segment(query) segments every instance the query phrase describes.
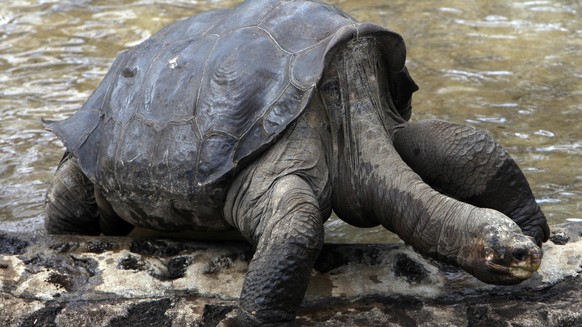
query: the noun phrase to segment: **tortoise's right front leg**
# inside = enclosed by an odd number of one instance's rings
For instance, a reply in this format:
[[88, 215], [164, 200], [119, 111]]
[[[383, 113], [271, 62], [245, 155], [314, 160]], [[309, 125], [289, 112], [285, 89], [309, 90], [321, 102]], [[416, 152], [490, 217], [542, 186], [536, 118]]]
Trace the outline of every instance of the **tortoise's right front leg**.
[[306, 291], [312, 268], [323, 244], [323, 222], [317, 199], [308, 183], [297, 175], [289, 175], [270, 181], [248, 174], [237, 180], [234, 191], [229, 192], [225, 213], [227, 217], [255, 247], [256, 251], [247, 272], [240, 299], [239, 322], [244, 326], [292, 325]]

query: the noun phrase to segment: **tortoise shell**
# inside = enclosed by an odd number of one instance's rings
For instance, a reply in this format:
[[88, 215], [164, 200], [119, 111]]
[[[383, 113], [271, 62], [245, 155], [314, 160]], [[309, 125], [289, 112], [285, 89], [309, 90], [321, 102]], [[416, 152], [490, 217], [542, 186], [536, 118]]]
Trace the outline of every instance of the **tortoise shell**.
[[[47, 128], [55, 132], [64, 143], [67, 149], [77, 157], [82, 170], [90, 179], [106, 188], [112, 188], [122, 180], [135, 184], [133, 190], [145, 190], [152, 187], [184, 192], [223, 180], [274, 142], [277, 138], [306, 108], [329, 61], [334, 48], [351, 39], [366, 36], [375, 37], [389, 68], [396, 76], [404, 71], [405, 47], [400, 35], [369, 23], [359, 23], [335, 7], [313, 1], [248, 0], [234, 9], [209, 11], [172, 24], [137, 46], [120, 54], [104, 79], [80, 110], [64, 121], [48, 123]], [[407, 107], [409, 98], [396, 102], [398, 107]]]

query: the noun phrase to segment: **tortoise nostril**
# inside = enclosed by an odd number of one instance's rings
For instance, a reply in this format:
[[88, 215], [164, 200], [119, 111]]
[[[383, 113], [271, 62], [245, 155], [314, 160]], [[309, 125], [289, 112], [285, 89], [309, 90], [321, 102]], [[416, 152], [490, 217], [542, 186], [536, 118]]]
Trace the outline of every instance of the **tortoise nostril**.
[[525, 249], [519, 248], [521, 249], [516, 249], [511, 252], [513, 258], [518, 261], [522, 261], [527, 258], [528, 253], [529, 252]]

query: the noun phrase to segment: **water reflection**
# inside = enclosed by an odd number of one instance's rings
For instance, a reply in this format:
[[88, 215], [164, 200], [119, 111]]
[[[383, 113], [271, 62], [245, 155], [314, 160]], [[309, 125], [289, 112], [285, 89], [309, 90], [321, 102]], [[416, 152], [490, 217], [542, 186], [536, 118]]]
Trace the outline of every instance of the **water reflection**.
[[[409, 48], [408, 66], [422, 89], [415, 96], [415, 119], [441, 118], [486, 128], [508, 149], [526, 173], [545, 212], [553, 223], [580, 218], [582, 187], [582, 129], [582, 37], [581, 2], [572, 0], [526, 1], [473, 1], [335, 0], [330, 2], [341, 7], [357, 18], [387, 26], [403, 35]], [[41, 218], [44, 192], [62, 153], [61, 143], [41, 127], [40, 118], [62, 119], [78, 108], [100, 81], [118, 52], [142, 41], [171, 21], [212, 8], [233, 6], [238, 1], [70, 0], [14, 0], [3, 4], [0, 10], [0, 180], [0, 220], [37, 221]], [[380, 228], [356, 232], [337, 221], [331, 221], [327, 240], [384, 241], [387, 236]]]

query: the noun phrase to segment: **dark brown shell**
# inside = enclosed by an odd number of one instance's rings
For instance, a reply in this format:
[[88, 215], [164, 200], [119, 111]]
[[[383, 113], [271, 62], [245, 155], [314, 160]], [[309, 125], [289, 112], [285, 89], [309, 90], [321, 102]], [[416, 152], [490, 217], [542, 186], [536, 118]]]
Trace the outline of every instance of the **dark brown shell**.
[[121, 54], [97, 89], [77, 113], [64, 121], [48, 124], [47, 128], [54, 131], [63, 141], [66, 147], [78, 157], [82, 169], [93, 181], [122, 180], [135, 184], [134, 191], [153, 184], [160, 188], [189, 190], [218, 181], [236, 168], [238, 163], [270, 145], [285, 128], [300, 115], [307, 105], [324, 70], [328, 55], [335, 46], [353, 38], [372, 35], [377, 37], [386, 61], [394, 73], [404, 70], [405, 46], [399, 35], [373, 24], [359, 23], [332, 6], [310, 1], [250, 0], [231, 10], [210, 11], [172, 24], [139, 45]]

